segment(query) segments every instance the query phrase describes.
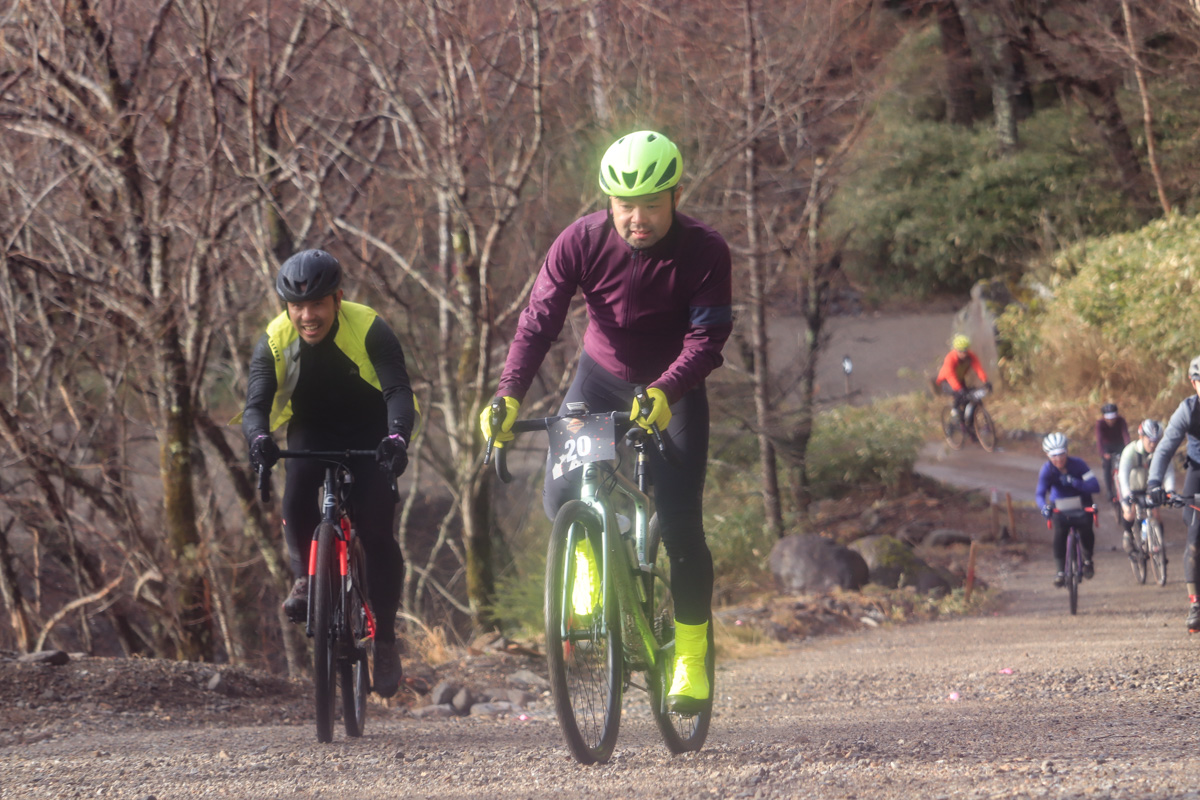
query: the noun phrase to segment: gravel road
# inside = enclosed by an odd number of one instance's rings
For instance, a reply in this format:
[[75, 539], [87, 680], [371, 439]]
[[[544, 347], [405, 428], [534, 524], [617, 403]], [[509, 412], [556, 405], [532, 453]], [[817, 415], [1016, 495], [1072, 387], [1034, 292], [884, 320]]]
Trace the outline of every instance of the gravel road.
[[582, 768], [567, 757], [548, 703], [533, 704], [526, 718], [416, 719], [373, 706], [364, 738], [318, 745], [310, 724], [269, 719], [254, 725], [161, 723], [150, 728], [61, 721], [43, 736], [0, 745], [0, 798], [118, 797], [133, 800], [205, 797], [266, 798], [544, 798], [562, 794], [599, 798], [984, 798], [1041, 797], [1196, 798], [1200, 768], [1197, 642], [1185, 634], [1183, 588], [1178, 580], [1180, 525], [1168, 527], [1174, 577], [1167, 587], [1135, 585], [1123, 555], [1105, 549], [1097, 554], [1097, 577], [1082, 587], [1080, 614], [1068, 617], [1065, 592], [1051, 588], [1047, 546], [1035, 548], [1041, 556], [991, 577], [1000, 587], [997, 607], [987, 616], [867, 630], [851, 635], [810, 640], [769, 656], [724, 663], [718, 674], [719, 701], [708, 745], [701, 753], [670, 758], [659, 741], [639, 691], [631, 690], [616, 755], [608, 765]]

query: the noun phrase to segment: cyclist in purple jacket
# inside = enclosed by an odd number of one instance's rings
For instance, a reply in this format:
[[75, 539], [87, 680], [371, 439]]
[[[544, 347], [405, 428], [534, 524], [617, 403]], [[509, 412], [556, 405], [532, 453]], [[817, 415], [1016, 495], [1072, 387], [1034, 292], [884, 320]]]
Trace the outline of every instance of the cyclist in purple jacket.
[[[704, 379], [723, 362], [721, 351], [732, 330], [731, 261], [727, 242], [712, 227], [677, 212], [682, 171], [682, 154], [665, 135], [643, 130], [618, 139], [602, 158], [598, 184], [609, 198], [606, 210], [587, 215], [567, 227], [551, 246], [520, 319], [497, 390], [508, 409], [499, 431], [492, 431], [489, 406], [480, 415], [484, 435], [501, 446], [508, 440], [520, 406], [549, 348], [559, 336], [573, 296], [582, 292], [588, 319], [579, 366], [559, 413], [571, 402], [585, 401], [592, 412], [629, 411], [636, 417], [642, 410], [634, 399], [634, 386], [644, 384], [652, 404], [642, 426], [655, 424], [669, 433], [682, 457], [673, 465], [654, 452], [649, 466], [664, 545], [671, 562], [671, 582], [676, 614], [676, 662], [667, 702], [678, 713], [696, 713], [711, 698], [706, 666], [714, 567], [703, 529], [702, 505], [709, 437], [709, 408]], [[544, 491], [545, 512], [552, 518], [564, 502], [578, 495], [578, 472], [555, 478], [548, 468]], [[584, 581], [593, 570], [579, 570]]]
[[1105, 403], [1101, 409], [1101, 416], [1097, 421], [1095, 427], [1098, 452], [1101, 459], [1106, 491], [1111, 502], [1117, 502], [1119, 498], [1119, 487], [1113, 483], [1114, 457], [1119, 465], [1120, 455], [1131, 440], [1127, 423], [1115, 403]]

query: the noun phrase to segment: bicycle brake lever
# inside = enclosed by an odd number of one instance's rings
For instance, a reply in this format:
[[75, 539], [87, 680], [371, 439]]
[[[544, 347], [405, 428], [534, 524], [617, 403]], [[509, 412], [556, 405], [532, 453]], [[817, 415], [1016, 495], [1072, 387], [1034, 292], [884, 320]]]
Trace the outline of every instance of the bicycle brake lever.
[[511, 475], [507, 468], [507, 462], [506, 449], [502, 446], [496, 448], [494, 431], [502, 424], [508, 409], [503, 399], [499, 397], [494, 397], [490, 404], [491, 413], [490, 422], [494, 435], [487, 440], [483, 463], [486, 467], [492, 461], [494, 456], [496, 475], [504, 483], [511, 483]]
[[263, 466], [258, 467], [258, 487], [261, 503], [270, 503], [271, 495], [270, 470]]

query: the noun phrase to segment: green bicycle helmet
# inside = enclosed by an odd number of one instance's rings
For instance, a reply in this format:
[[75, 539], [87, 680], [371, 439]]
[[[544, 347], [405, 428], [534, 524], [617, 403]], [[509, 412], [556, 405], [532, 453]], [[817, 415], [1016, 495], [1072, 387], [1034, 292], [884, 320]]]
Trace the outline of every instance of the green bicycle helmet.
[[682, 174], [682, 157], [677, 146], [662, 134], [652, 131], [639, 131], [620, 138], [609, 147], [602, 159], [599, 175], [599, 185], [606, 195], [620, 197], [632, 197], [654, 193], [672, 188], [678, 184]]

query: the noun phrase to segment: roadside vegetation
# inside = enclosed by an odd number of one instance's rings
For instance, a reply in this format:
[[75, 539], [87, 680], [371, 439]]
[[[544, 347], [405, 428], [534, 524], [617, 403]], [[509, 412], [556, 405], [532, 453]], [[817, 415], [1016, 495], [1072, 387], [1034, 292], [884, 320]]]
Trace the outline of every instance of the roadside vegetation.
[[[726, 597], [756, 591], [775, 536], [820, 527], [820, 511], [855, 487], [895, 498], [905, 490], [932, 398], [910, 397], [864, 409], [817, 409], [814, 371], [827, 317], [847, 294], [870, 305], [964, 293], [979, 279], [1002, 280], [1018, 300], [999, 322], [1006, 384], [995, 405], [1000, 426], [1085, 433], [1101, 401], [1164, 417], [1181, 395], [1181, 368], [1200, 346], [1181, 314], [1193, 292], [1199, 112], [1200, 18], [1194, 0], [970, 3], [947, 0], [762, 0], [620, 7], [609, 3], [333, 0], [291, 4], [189, 0], [156, 4], [68, 1], [27, 5], [1, 20], [0, 230], [7, 232], [0, 256], [0, 536], [0, 650], [63, 649], [219, 661], [303, 673], [307, 642], [277, 612], [289, 584], [275, 506], [259, 502], [238, 430], [225, 425], [244, 396], [247, 356], [265, 321], [280, 311], [269, 284], [278, 262], [302, 247], [325, 247], [344, 261], [350, 295], [379, 309], [399, 332], [425, 417], [415, 440], [399, 530], [408, 570], [404, 603], [413, 626], [450, 638], [536, 615], [544, 540], [536, 480], [502, 502], [482, 467], [477, 414], [490, 397], [532, 275], [554, 235], [579, 214], [599, 207], [593, 169], [614, 136], [644, 127], [666, 131], [685, 151], [683, 210], [720, 229], [737, 256], [737, 328], [715, 406], [707, 521]], [[574, 319], [550, 354], [524, 410], [534, 414], [559, 397], [582, 331]], [[797, 321], [801, 355], [785, 368], [767, 364], [766, 321], [782, 313]]]

